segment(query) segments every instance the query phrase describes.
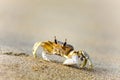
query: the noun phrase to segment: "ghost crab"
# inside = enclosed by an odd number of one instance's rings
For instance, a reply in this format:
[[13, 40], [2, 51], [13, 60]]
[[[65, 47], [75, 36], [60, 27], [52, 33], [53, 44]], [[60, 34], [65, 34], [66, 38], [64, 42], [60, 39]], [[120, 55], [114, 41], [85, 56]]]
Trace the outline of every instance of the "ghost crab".
[[[50, 41], [40, 42], [36, 42], [33, 47], [33, 56], [36, 58], [37, 57], [36, 52], [39, 46], [41, 46], [43, 49], [42, 53], [42, 57], [44, 60], [51, 61], [47, 58], [46, 54], [54, 55], [58, 55], [66, 58], [66, 60], [62, 63], [65, 65], [75, 65], [80, 68], [82, 68], [86, 66], [87, 62], [88, 62], [89, 67], [91, 70], [93, 66], [92, 65], [91, 59], [90, 58], [88, 54], [84, 51], [83, 50], [75, 51], [73, 46], [69, 44], [67, 44], [67, 39], [65, 39], [65, 42], [58, 41], [55, 36], [54, 39], [55, 37], [54, 41]], [[83, 61], [82, 62], [80, 65], [79, 60]]]

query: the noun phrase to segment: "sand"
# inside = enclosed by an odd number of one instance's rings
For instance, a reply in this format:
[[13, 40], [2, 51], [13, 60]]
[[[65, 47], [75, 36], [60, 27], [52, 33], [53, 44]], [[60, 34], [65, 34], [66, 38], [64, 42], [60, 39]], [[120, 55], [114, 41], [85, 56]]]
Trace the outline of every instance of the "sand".
[[[1, 54], [0, 57], [0, 80], [32, 80], [119, 80], [120, 78], [120, 69], [116, 68], [113, 67], [113, 66], [103, 63], [103, 64], [96, 60], [95, 62], [94, 60], [94, 68], [91, 70], [90, 71], [87, 67], [82, 69], [79, 69], [75, 67], [71, 66], [66, 66], [61, 63], [55, 62], [49, 62], [45, 61], [41, 58], [36, 58], [36, 60], [33, 56], [27, 55], [23, 53], [14, 53], [10, 52], [10, 53]], [[113, 64], [116, 65], [116, 64], [117, 63]]]

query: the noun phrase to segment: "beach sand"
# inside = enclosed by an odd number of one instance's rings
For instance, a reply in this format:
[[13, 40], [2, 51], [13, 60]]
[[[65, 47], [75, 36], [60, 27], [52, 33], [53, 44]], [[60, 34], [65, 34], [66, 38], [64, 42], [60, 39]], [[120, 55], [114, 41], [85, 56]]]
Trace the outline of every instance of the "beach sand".
[[[92, 70], [89, 70], [87, 67], [82, 69], [77, 68], [73, 66], [66, 66], [61, 63], [60, 63], [56, 61], [51, 62], [45, 61], [41, 58], [36, 58], [36, 60], [33, 56], [27, 55], [24, 53], [15, 53], [9, 52], [0, 55], [0, 80], [8, 80], [6, 79], [13, 80], [119, 80], [120, 78], [120, 71], [119, 67], [120, 65], [118, 65], [120, 58], [120, 56], [116, 56], [116, 55], [110, 59], [109, 57], [108, 59], [109, 54], [108, 56], [104, 56], [104, 59], [102, 55], [97, 58], [93, 57], [95, 61], [93, 61], [94, 67]], [[100, 59], [101, 57], [103, 62], [100, 62]], [[111, 62], [112, 60], [112, 64]]]

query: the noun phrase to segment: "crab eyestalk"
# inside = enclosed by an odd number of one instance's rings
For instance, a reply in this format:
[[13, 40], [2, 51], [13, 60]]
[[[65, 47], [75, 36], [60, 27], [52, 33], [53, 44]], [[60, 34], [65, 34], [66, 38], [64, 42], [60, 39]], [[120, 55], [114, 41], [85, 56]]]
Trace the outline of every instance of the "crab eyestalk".
[[67, 39], [65, 39], [65, 41], [63, 45], [64, 46], [66, 46], [67, 42]]
[[54, 37], [54, 41], [57, 45], [57, 40], [55, 35]]

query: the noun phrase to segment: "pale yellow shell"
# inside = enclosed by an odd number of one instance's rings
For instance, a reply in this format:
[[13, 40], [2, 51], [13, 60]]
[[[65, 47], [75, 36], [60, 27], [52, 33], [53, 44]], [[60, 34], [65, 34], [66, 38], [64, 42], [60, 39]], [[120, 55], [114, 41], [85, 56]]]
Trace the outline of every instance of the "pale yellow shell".
[[60, 56], [65, 55], [67, 56], [68, 55], [70, 51], [74, 50], [73, 46], [68, 44], [65, 45], [67, 46], [63, 46], [63, 42], [58, 41], [57, 45], [55, 42], [47, 41], [46, 42], [42, 42], [41, 47], [43, 47], [43, 50], [50, 54], [54, 54], [54, 53], [58, 55], [62, 55]]

